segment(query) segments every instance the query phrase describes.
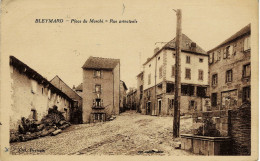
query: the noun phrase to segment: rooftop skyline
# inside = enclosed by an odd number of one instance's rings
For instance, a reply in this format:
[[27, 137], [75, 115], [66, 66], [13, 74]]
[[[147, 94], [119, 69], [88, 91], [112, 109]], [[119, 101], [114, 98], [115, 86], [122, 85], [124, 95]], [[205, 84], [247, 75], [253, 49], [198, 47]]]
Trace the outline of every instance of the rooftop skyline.
[[[73, 85], [78, 86], [82, 81], [82, 67], [86, 61], [90, 56], [99, 57], [120, 59], [121, 71], [121, 79], [125, 82], [127, 87], [136, 87], [136, 76], [140, 73], [142, 64], [148, 59], [146, 58], [153, 56], [156, 42], [168, 42], [174, 38], [176, 34], [176, 16], [173, 10], [178, 8], [182, 9], [182, 32], [199, 45], [203, 50], [207, 51], [215, 47], [244, 27], [250, 23], [255, 25], [257, 11], [254, 6], [256, 2], [252, 1], [232, 0], [226, 1], [222, 0], [208, 1], [204, 0], [194, 1], [167, 1], [163, 2], [151, 1], [148, 3], [136, 1], [126, 2], [117, 0], [108, 4], [103, 0], [91, 5], [82, 5], [82, 1], [75, 0], [73, 3], [67, 0], [63, 1], [36, 2], [29, 0], [25, 0], [21, 2], [9, 3], [3, 7], [3, 13], [7, 14], [3, 20], [5, 24], [2, 31], [9, 31], [3, 34], [2, 42], [6, 43], [3, 53], [14, 56], [32, 68], [45, 77], [50, 80], [57, 75], [72, 88]], [[77, 19], [114, 19], [118, 20], [122, 19], [131, 20], [136, 19], [139, 23], [129, 24], [85, 24], [81, 23], [41, 24], [34, 22], [39, 18], [63, 18], [64, 20]], [[123, 5], [124, 3], [125, 9], [123, 10]], [[29, 4], [33, 3], [33, 7]]]

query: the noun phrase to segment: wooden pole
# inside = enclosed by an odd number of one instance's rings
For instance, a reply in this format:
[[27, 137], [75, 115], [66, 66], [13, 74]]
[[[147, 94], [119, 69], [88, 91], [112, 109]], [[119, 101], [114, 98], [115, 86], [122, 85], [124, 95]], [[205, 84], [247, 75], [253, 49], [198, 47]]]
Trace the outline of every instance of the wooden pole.
[[174, 106], [174, 110], [173, 129], [173, 136], [174, 138], [179, 137], [180, 129], [180, 103], [181, 85], [181, 63], [180, 65], [181, 60], [180, 56], [181, 50], [182, 32], [181, 24], [182, 14], [182, 13], [180, 9], [177, 9], [176, 13], [177, 17], [177, 23], [176, 34], [175, 49], [176, 53], [175, 58], [175, 85]]

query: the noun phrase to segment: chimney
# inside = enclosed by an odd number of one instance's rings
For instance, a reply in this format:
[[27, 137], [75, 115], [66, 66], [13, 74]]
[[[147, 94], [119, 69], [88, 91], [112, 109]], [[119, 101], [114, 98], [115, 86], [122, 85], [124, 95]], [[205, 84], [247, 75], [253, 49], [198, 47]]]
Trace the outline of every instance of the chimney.
[[159, 47], [156, 47], [154, 50], [154, 54], [158, 52], [159, 51]]

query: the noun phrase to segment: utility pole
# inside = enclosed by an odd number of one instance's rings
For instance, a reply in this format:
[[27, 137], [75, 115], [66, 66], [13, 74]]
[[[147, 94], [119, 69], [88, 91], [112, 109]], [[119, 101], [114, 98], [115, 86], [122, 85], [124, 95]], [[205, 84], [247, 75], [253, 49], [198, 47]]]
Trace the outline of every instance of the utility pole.
[[180, 63], [181, 59], [180, 56], [181, 50], [182, 32], [181, 24], [182, 14], [181, 9], [177, 9], [176, 11], [177, 21], [176, 35], [175, 48], [176, 53], [175, 58], [175, 85], [174, 106], [174, 110], [173, 129], [173, 138], [179, 137], [180, 127], [180, 103], [181, 85], [181, 67]]

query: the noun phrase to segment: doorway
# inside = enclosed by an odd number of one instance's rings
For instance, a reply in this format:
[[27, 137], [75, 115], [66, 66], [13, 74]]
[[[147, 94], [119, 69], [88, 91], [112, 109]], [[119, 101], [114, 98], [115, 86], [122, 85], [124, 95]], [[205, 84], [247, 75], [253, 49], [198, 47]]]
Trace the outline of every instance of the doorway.
[[160, 99], [158, 99], [158, 115], [162, 114], [161, 113], [161, 108], [162, 100]]

